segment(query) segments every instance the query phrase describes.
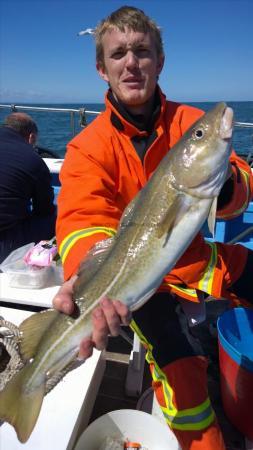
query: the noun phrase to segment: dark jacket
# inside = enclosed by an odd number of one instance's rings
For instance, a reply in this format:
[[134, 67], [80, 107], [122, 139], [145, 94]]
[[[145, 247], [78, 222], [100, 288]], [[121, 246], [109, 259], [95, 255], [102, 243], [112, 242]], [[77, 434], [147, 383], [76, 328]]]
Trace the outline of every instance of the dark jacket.
[[19, 133], [12, 129], [7, 127], [0, 127], [0, 231], [11, 229], [31, 216], [44, 217], [55, 213], [55, 207], [53, 203], [54, 195], [51, 185], [51, 176], [48, 168], [42, 159], [24, 139]]

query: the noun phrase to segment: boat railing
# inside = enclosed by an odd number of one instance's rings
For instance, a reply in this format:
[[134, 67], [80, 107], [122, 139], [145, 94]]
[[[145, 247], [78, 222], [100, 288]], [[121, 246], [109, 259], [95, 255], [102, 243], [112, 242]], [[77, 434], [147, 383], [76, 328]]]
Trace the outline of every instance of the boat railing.
[[248, 128], [253, 128], [253, 123], [247, 122], [239, 122], [235, 121], [234, 124], [235, 127]]
[[[234, 123], [234, 127], [243, 128], [252, 128], [253, 130], [253, 123], [249, 122], [243, 122], [235, 121]], [[245, 158], [249, 165], [250, 165], [251, 169], [253, 169], [253, 151], [250, 151]], [[252, 137], [252, 144], [253, 142], [253, 134]]]
[[[51, 107], [29, 106], [25, 105], [7, 104], [0, 104], [0, 108], [8, 108], [14, 112], [20, 110], [24, 110], [42, 112], [70, 113], [70, 126], [73, 137], [76, 133], [75, 128], [75, 114], [79, 114], [79, 123], [80, 127], [86, 127], [87, 123], [87, 115], [95, 116], [99, 115], [101, 111], [88, 110], [84, 108], [71, 108]], [[234, 123], [234, 127], [241, 128], [253, 128], [253, 123], [249, 122], [245, 122], [235, 121]], [[245, 154], [244, 156], [247, 161], [253, 169], [253, 152], [251, 152], [246, 156]]]
[[[79, 113], [79, 118], [80, 126], [85, 127], [87, 124], [86, 115], [99, 115], [101, 111], [88, 110], [84, 108], [65, 108], [49, 107], [29, 106], [25, 105], [7, 104], [0, 104], [0, 108], [9, 108], [14, 112], [20, 110], [25, 110], [47, 112], [53, 112], [70, 113], [71, 121], [73, 124], [73, 132], [74, 130], [74, 117], [75, 113]], [[243, 122], [235, 121], [234, 124], [235, 127], [246, 128], [253, 128], [253, 123], [247, 122]]]
[[13, 112], [20, 110], [24, 110], [40, 112], [47, 112], [66, 113], [70, 113], [70, 122], [71, 130], [73, 137], [75, 134], [75, 114], [79, 114], [79, 125], [82, 127], [86, 127], [87, 123], [86, 115], [99, 115], [101, 111], [88, 110], [84, 108], [70, 108], [50, 107], [28, 106], [27, 105], [5, 104], [0, 104], [0, 108], [9, 108]]

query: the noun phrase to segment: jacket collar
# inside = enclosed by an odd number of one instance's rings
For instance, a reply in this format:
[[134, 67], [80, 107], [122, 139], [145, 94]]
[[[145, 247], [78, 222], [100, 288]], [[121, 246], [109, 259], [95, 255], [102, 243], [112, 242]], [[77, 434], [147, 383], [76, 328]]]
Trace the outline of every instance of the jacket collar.
[[144, 123], [142, 117], [132, 115], [127, 111], [122, 103], [118, 103], [114, 98], [111, 90], [109, 89], [106, 94], [105, 99], [106, 110], [110, 115], [110, 119], [113, 126], [120, 131], [122, 131], [130, 137], [130, 138], [137, 135], [142, 136], [146, 136], [152, 133], [152, 131], [156, 129], [160, 121], [162, 116], [165, 109], [166, 97], [162, 92], [159, 86], [157, 85], [155, 96], [155, 108], [151, 118], [148, 123]]
[[21, 135], [15, 130], [13, 128], [2, 125], [0, 128], [1, 137], [18, 141], [21, 143], [29, 145], [26, 141], [24, 137]]

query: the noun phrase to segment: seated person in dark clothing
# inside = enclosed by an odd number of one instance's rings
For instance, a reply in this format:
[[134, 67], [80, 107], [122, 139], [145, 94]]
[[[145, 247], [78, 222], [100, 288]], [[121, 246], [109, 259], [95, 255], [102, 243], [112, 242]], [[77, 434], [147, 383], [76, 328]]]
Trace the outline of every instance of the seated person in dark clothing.
[[51, 239], [55, 234], [55, 230], [56, 208], [54, 204], [54, 193], [51, 184], [51, 176], [48, 168], [44, 161], [34, 150], [33, 146], [36, 142], [38, 130], [36, 124], [29, 115], [22, 113], [13, 113], [6, 117], [4, 124], [0, 129], [0, 243], [0, 263], [15, 249], [30, 242], [37, 242], [43, 239]]

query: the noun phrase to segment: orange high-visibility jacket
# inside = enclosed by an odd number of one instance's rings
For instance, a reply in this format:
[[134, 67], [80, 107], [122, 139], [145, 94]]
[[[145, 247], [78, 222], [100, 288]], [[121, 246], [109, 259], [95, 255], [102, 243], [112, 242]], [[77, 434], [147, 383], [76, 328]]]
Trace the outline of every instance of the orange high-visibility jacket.
[[[165, 96], [160, 91], [161, 103], [161, 112], [156, 121], [153, 133], [149, 139], [149, 146], [142, 163], [132, 142], [148, 135], [145, 131], [141, 131], [122, 117], [106, 96], [105, 101], [107, 109], [69, 143], [60, 176], [62, 186], [58, 199], [57, 242], [64, 269], [65, 280], [77, 271], [79, 264], [91, 247], [98, 241], [113, 236], [125, 207], [145, 184], [152, 174], [163, 157], [185, 132], [204, 112], [198, 109], [166, 100]], [[199, 233], [176, 266], [164, 280], [162, 289], [176, 291], [186, 298], [197, 301], [196, 293], [184, 288], [200, 289], [214, 295], [220, 295], [224, 286], [223, 279], [226, 278], [226, 286], [236, 280], [242, 271], [247, 257], [247, 250], [239, 245], [237, 251], [233, 246], [212, 245], [205, 242]], [[231, 159], [234, 184], [234, 193], [228, 204], [218, 212], [219, 217], [230, 218], [239, 214], [247, 207], [253, 188], [250, 167], [232, 151]], [[237, 258], [237, 264], [231, 264], [232, 255]]]

